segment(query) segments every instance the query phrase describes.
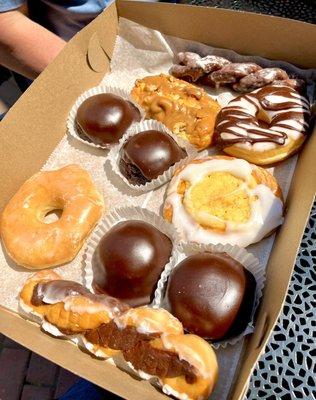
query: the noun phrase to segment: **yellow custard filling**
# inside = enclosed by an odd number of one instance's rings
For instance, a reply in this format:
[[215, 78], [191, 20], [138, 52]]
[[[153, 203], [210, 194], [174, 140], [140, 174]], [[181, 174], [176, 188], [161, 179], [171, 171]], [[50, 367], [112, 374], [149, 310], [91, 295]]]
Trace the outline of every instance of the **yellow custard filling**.
[[251, 200], [248, 194], [245, 190], [244, 181], [227, 172], [213, 172], [192, 186], [187, 190], [183, 200], [183, 204], [187, 210], [200, 225], [206, 228], [225, 230], [227, 221], [235, 223], [245, 223], [249, 220], [251, 213]]

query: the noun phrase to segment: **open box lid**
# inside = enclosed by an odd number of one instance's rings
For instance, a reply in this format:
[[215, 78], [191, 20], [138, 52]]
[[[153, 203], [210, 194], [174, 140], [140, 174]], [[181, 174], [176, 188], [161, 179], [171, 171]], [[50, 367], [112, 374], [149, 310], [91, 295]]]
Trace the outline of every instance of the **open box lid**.
[[[307, 68], [316, 67], [316, 53], [314, 49], [316, 38], [316, 26], [301, 22], [263, 15], [202, 7], [156, 3], [148, 3], [119, 0], [106, 9], [100, 16], [74, 37], [51, 65], [46, 69], [9, 112], [0, 125], [0, 194], [0, 210], [24, 181], [41, 168], [66, 131], [66, 119], [69, 111], [76, 98], [85, 90], [99, 83], [110, 66], [107, 56], [111, 57], [115, 42], [118, 25], [118, 15], [167, 34], [235, 50], [242, 54], [256, 54], [267, 58], [284, 60]], [[248, 341], [232, 397], [237, 400], [242, 397], [254, 365], [264, 347], [282, 307], [301, 238], [315, 193], [315, 179], [316, 137], [314, 133], [300, 156], [287, 202], [289, 206], [285, 222], [276, 240], [269, 262], [266, 288], [258, 316], [255, 332]], [[0, 331], [34, 351], [72, 371], [125, 398], [132, 399], [157, 399], [166, 397], [151, 387], [147, 382], [136, 380], [107, 363], [98, 361], [83, 353], [70, 343], [53, 339], [41, 332], [37, 326], [4, 309], [0, 309]]]

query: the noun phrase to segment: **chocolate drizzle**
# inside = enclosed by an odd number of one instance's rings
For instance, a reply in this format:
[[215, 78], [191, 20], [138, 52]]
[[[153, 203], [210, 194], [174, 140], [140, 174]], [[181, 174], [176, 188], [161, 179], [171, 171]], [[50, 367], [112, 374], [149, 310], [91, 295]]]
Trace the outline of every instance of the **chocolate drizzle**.
[[67, 297], [76, 296], [83, 296], [94, 302], [102, 304], [110, 309], [113, 314], [120, 314], [130, 308], [124, 303], [115, 298], [106, 295], [94, 294], [77, 282], [65, 280], [53, 280], [51, 281], [37, 284], [34, 288], [31, 300], [31, 304], [35, 306], [39, 306], [47, 304], [55, 304], [60, 302], [64, 302]]
[[[307, 100], [296, 92], [295, 90], [285, 86], [267, 86], [252, 93], [240, 96], [233, 100], [225, 107], [221, 111], [218, 116], [216, 126], [216, 143], [224, 147], [238, 143], [248, 143], [253, 144], [258, 143], [271, 142], [279, 145], [283, 145], [288, 137], [289, 131], [300, 132], [306, 135], [310, 116], [310, 109]], [[260, 126], [260, 121], [258, 121], [258, 114], [262, 108], [270, 117], [270, 123], [266, 123], [265, 126]], [[271, 100], [272, 96], [282, 98], [284, 98], [279, 102]], [[290, 121], [293, 121], [292, 126]]]
[[196, 375], [194, 367], [184, 360], [180, 360], [177, 353], [164, 349], [157, 348], [151, 345], [150, 341], [160, 337], [160, 333], [139, 333], [135, 327], [129, 325], [122, 329], [119, 328], [113, 320], [106, 324], [102, 324], [99, 328], [86, 332], [85, 337], [88, 341], [96, 345], [122, 351], [125, 360], [131, 363], [136, 370], [140, 370], [151, 375], [158, 376], [159, 378], [170, 377], [170, 378], [184, 375], [187, 382], [191, 384], [196, 381]]

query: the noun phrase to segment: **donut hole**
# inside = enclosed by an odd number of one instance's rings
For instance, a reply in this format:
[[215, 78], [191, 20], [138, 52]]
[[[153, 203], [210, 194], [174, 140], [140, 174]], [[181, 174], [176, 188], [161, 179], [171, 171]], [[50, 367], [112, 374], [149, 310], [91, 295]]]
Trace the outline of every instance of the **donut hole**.
[[43, 218], [43, 222], [46, 224], [50, 224], [55, 222], [59, 220], [61, 217], [63, 210], [58, 208], [54, 209], [53, 209], [46, 212]]
[[271, 124], [271, 120], [269, 116], [263, 109], [259, 109], [258, 114], [257, 112], [256, 118], [258, 123], [261, 128], [269, 128]]
[[183, 201], [185, 208], [202, 227], [224, 231], [226, 228], [226, 222], [241, 223], [245, 223], [249, 220], [251, 213], [251, 200], [244, 188], [244, 181], [241, 179], [227, 172], [213, 172], [199, 181], [199, 182], [193, 185], [186, 192]]

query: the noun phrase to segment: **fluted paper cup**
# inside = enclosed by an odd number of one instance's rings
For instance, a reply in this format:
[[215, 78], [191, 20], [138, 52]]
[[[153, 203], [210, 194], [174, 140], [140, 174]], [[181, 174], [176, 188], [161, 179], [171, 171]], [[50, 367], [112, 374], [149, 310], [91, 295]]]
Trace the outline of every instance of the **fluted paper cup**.
[[168, 271], [174, 263], [174, 257], [179, 241], [179, 237], [177, 232], [171, 224], [153, 212], [141, 207], [125, 207], [116, 209], [106, 216], [99, 224], [92, 234], [88, 242], [83, 256], [84, 264], [84, 282], [86, 287], [94, 293], [93, 284], [93, 257], [95, 250], [103, 236], [114, 226], [118, 223], [123, 221], [134, 220], [143, 221], [152, 225], [169, 237], [173, 244], [172, 252], [169, 261], [165, 266], [164, 271]]
[[254, 303], [252, 311], [249, 317], [249, 321], [244, 331], [238, 335], [222, 341], [211, 342], [214, 348], [225, 347], [228, 345], [234, 345], [244, 337], [254, 331], [254, 318], [255, 312], [260, 302], [265, 282], [265, 273], [264, 269], [260, 264], [257, 258], [243, 248], [226, 244], [219, 244], [215, 245], [211, 244], [183, 243], [178, 246], [174, 259], [174, 263], [162, 273], [156, 289], [152, 306], [164, 308], [164, 295], [166, 290], [168, 278], [173, 269], [184, 259], [189, 256], [203, 252], [222, 253], [226, 253], [242, 265], [253, 275], [256, 282], [256, 287]]

